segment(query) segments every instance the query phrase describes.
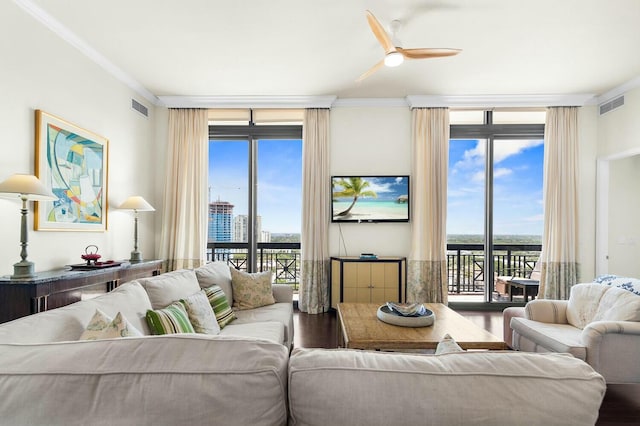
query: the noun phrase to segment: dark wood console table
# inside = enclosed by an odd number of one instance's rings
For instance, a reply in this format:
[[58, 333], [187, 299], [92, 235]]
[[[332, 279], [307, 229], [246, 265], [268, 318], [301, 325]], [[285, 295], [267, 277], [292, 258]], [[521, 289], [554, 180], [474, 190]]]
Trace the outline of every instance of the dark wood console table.
[[163, 260], [148, 260], [137, 263], [130, 263], [126, 261], [117, 266], [90, 270], [72, 270], [68, 267], [56, 270], [39, 272], [35, 278], [12, 279], [8, 276], [0, 276], [0, 324], [17, 318], [63, 306], [104, 293], [111, 291], [123, 283], [144, 277], [154, 276], [160, 274]]

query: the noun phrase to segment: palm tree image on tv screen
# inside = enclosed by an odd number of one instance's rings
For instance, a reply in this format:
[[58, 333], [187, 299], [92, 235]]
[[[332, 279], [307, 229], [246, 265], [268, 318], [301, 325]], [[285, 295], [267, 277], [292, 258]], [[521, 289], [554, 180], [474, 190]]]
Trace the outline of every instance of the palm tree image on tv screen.
[[332, 221], [337, 222], [407, 222], [409, 218], [409, 176], [333, 176], [332, 181]]

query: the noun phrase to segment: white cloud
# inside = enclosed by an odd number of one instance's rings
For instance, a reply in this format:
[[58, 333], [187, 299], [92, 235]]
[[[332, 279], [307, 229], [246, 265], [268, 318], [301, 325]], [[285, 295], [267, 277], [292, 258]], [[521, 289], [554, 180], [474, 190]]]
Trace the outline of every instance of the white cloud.
[[498, 163], [506, 159], [511, 156], [520, 154], [520, 153], [529, 148], [535, 147], [543, 144], [543, 140], [509, 140], [507, 141], [498, 141], [494, 143], [494, 163]]
[[379, 184], [372, 180], [369, 180], [369, 185], [366, 189], [366, 190], [370, 190], [379, 193], [391, 192], [392, 190], [390, 187], [391, 185], [387, 183], [385, 184]]
[[494, 174], [494, 179], [501, 178], [499, 177], [507, 176], [512, 174], [512, 170], [507, 168], [496, 168], [494, 171], [493, 176]]
[[[526, 149], [538, 146], [543, 144], [543, 140], [510, 140], [506, 141], [498, 141], [494, 143], [494, 165], [510, 157], [521, 153]], [[483, 140], [478, 140], [475, 147], [464, 152], [463, 159], [455, 164], [455, 168], [468, 168], [484, 167], [485, 157], [486, 156], [485, 143]]]

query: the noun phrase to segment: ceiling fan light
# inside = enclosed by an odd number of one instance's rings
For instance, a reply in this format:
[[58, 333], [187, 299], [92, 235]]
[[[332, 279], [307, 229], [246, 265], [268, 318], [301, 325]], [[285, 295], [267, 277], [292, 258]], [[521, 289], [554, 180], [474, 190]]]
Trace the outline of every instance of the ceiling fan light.
[[398, 66], [403, 63], [404, 59], [403, 55], [399, 52], [395, 51], [387, 54], [384, 59], [384, 62], [387, 67], [394, 67]]

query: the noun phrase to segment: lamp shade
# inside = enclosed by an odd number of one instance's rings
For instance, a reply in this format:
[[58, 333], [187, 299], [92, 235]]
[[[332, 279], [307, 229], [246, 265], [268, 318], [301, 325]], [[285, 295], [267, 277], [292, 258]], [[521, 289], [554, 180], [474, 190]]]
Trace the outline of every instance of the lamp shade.
[[0, 195], [4, 198], [20, 198], [24, 195], [28, 200], [45, 201], [58, 199], [47, 187], [46, 188], [38, 178], [32, 175], [24, 174], [15, 174], [0, 183]]
[[143, 197], [139, 196], [131, 196], [124, 201], [119, 207], [119, 209], [133, 210], [138, 211], [156, 211]]

